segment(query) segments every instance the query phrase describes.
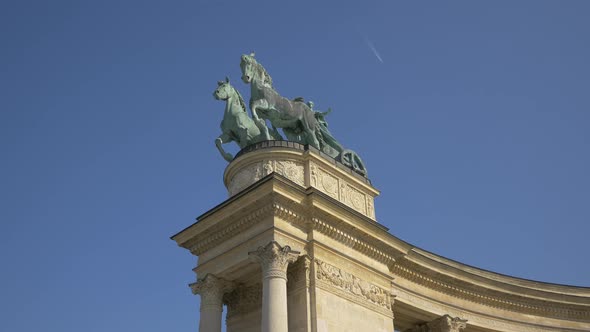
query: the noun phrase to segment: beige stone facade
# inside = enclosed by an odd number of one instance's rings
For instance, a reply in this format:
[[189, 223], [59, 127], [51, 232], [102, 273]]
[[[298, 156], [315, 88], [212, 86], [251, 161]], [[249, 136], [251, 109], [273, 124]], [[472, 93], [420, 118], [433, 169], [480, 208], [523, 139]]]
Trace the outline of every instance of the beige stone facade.
[[398, 239], [375, 220], [374, 200], [378, 193], [367, 180], [316, 151], [291, 142], [263, 142], [238, 155], [225, 171], [224, 179], [230, 198], [200, 217], [197, 222], [174, 236], [173, 240], [200, 258], [195, 269], [198, 281], [190, 286], [201, 298], [200, 332], [221, 331], [221, 304], [227, 305], [227, 331], [319, 332], [324, 331], [392, 331], [396, 330], [417, 332], [454, 331], [480, 332], [489, 331], [520, 332], [555, 331], [590, 331], [590, 289], [549, 284], [513, 278], [467, 266], [424, 251]]

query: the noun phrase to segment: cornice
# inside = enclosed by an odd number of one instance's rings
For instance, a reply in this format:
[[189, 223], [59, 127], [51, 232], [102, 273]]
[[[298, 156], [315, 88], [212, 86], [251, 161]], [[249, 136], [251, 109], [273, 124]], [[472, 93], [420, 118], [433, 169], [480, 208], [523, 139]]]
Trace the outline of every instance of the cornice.
[[[447, 314], [452, 316], [456, 316], [468, 321], [471, 329], [475, 331], [495, 331], [518, 332], [553, 332], [557, 331], [566, 332], [577, 332], [588, 331], [587, 324], [582, 324], [578, 327], [571, 326], [569, 327], [558, 325], [558, 327], [545, 325], [540, 322], [544, 318], [538, 319], [530, 316], [524, 321], [515, 321], [503, 316], [490, 314], [486, 312], [475, 312], [469, 308], [460, 305], [456, 306], [445, 301], [438, 301], [428, 297], [412, 288], [410, 289], [395, 287], [396, 301], [396, 307], [406, 307], [413, 308], [431, 313], [435, 315]], [[475, 327], [483, 327], [483, 330], [478, 328]]]
[[187, 246], [192, 253], [197, 256], [254, 226], [259, 220], [270, 216], [274, 216], [292, 224], [296, 227], [307, 231], [315, 230], [349, 247], [366, 256], [390, 267], [395, 264], [396, 258], [402, 254], [386, 243], [359, 229], [340, 222], [317, 217], [312, 217], [305, 207], [282, 201], [277, 195], [273, 195], [271, 202], [237, 220], [229, 216], [189, 241]]
[[188, 246], [191, 253], [198, 256], [221, 243], [234, 236], [241, 233], [255, 224], [262, 218], [272, 215], [273, 211], [273, 205], [266, 205], [238, 220], [228, 218], [200, 234], [195, 238], [191, 240]]
[[582, 305], [565, 304], [545, 299], [538, 299], [496, 290], [473, 284], [468, 281], [450, 277], [406, 260], [402, 260], [393, 267], [392, 271], [397, 278], [401, 278], [438, 292], [451, 296], [458, 299], [465, 300], [489, 307], [520, 313], [544, 317], [580, 321], [588, 321], [590, 318], [590, 307]]
[[395, 257], [401, 255], [387, 244], [356, 228], [348, 227], [340, 222], [339, 224], [323, 219], [312, 217], [311, 222], [313, 229], [351, 248], [390, 267], [394, 265], [396, 261]]

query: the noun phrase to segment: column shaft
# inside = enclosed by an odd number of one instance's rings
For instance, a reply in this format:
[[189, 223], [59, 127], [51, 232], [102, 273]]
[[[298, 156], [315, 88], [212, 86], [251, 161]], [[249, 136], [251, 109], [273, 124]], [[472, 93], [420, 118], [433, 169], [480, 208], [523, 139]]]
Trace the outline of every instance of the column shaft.
[[286, 297], [287, 293], [287, 287], [286, 280], [282, 278], [275, 278], [265, 278], [263, 281], [263, 296], [262, 319], [262, 332], [288, 332], [288, 318], [287, 301]]
[[263, 247], [259, 247], [258, 250], [249, 253], [251, 258], [261, 264], [262, 269], [263, 285], [262, 318], [262, 332], [288, 332], [287, 284], [287, 270], [288, 264], [297, 260], [299, 252], [293, 251], [289, 246], [281, 247], [277, 242], [273, 241]]
[[233, 283], [216, 277], [208, 273], [203, 279], [199, 279], [196, 283], [190, 285], [194, 294], [199, 294], [201, 297], [200, 313], [199, 332], [221, 332], [222, 310], [222, 301], [223, 295], [234, 287]]
[[205, 309], [201, 304], [200, 317], [199, 328], [199, 332], [221, 332], [222, 318], [222, 308], [221, 303], [217, 309], [211, 306], [207, 306]]

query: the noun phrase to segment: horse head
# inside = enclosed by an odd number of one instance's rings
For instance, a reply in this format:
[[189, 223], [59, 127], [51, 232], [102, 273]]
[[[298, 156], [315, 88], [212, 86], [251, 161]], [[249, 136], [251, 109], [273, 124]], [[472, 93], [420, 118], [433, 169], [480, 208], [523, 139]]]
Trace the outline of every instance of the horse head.
[[228, 77], [226, 77], [224, 81], [218, 81], [217, 84], [218, 85], [216, 89], [213, 93], [214, 98], [217, 100], [228, 100], [233, 97], [235, 102], [239, 103], [240, 111], [247, 112], [245, 103], [243, 98], [237, 89], [231, 85]]
[[254, 78], [256, 70], [256, 68], [258, 64], [254, 58], [253, 54], [249, 55], [244, 55], [241, 56], [241, 59], [240, 66], [242, 73], [242, 80], [247, 84], [251, 83]]
[[254, 52], [249, 55], [242, 55], [241, 58], [240, 66], [242, 73], [242, 79], [244, 83], [249, 84], [256, 80], [261, 80], [263, 84], [267, 85], [272, 86], [272, 79], [262, 65], [258, 63], [254, 57]]
[[214, 90], [213, 95], [216, 100], [226, 100], [230, 97], [230, 93], [233, 88], [230, 84], [229, 78], [227, 76], [225, 80], [226, 81], [218, 81], [217, 83], [218, 87]]

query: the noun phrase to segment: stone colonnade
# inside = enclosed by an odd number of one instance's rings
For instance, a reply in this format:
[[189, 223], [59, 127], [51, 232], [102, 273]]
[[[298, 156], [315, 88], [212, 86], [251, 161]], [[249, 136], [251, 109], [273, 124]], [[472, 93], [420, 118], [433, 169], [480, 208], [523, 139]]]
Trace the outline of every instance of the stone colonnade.
[[[287, 269], [289, 264], [295, 262], [298, 258], [300, 253], [292, 250], [289, 246], [282, 247], [276, 241], [272, 241], [265, 246], [260, 247], [255, 251], [249, 253], [250, 259], [260, 264], [262, 268], [262, 283], [263, 287], [262, 308], [262, 332], [288, 332], [287, 287]], [[199, 294], [201, 299], [199, 332], [221, 332], [222, 316], [222, 299], [224, 294], [230, 292], [236, 287], [234, 283], [217, 277], [208, 273], [203, 279], [199, 279], [196, 283], [190, 285], [194, 294]]]

